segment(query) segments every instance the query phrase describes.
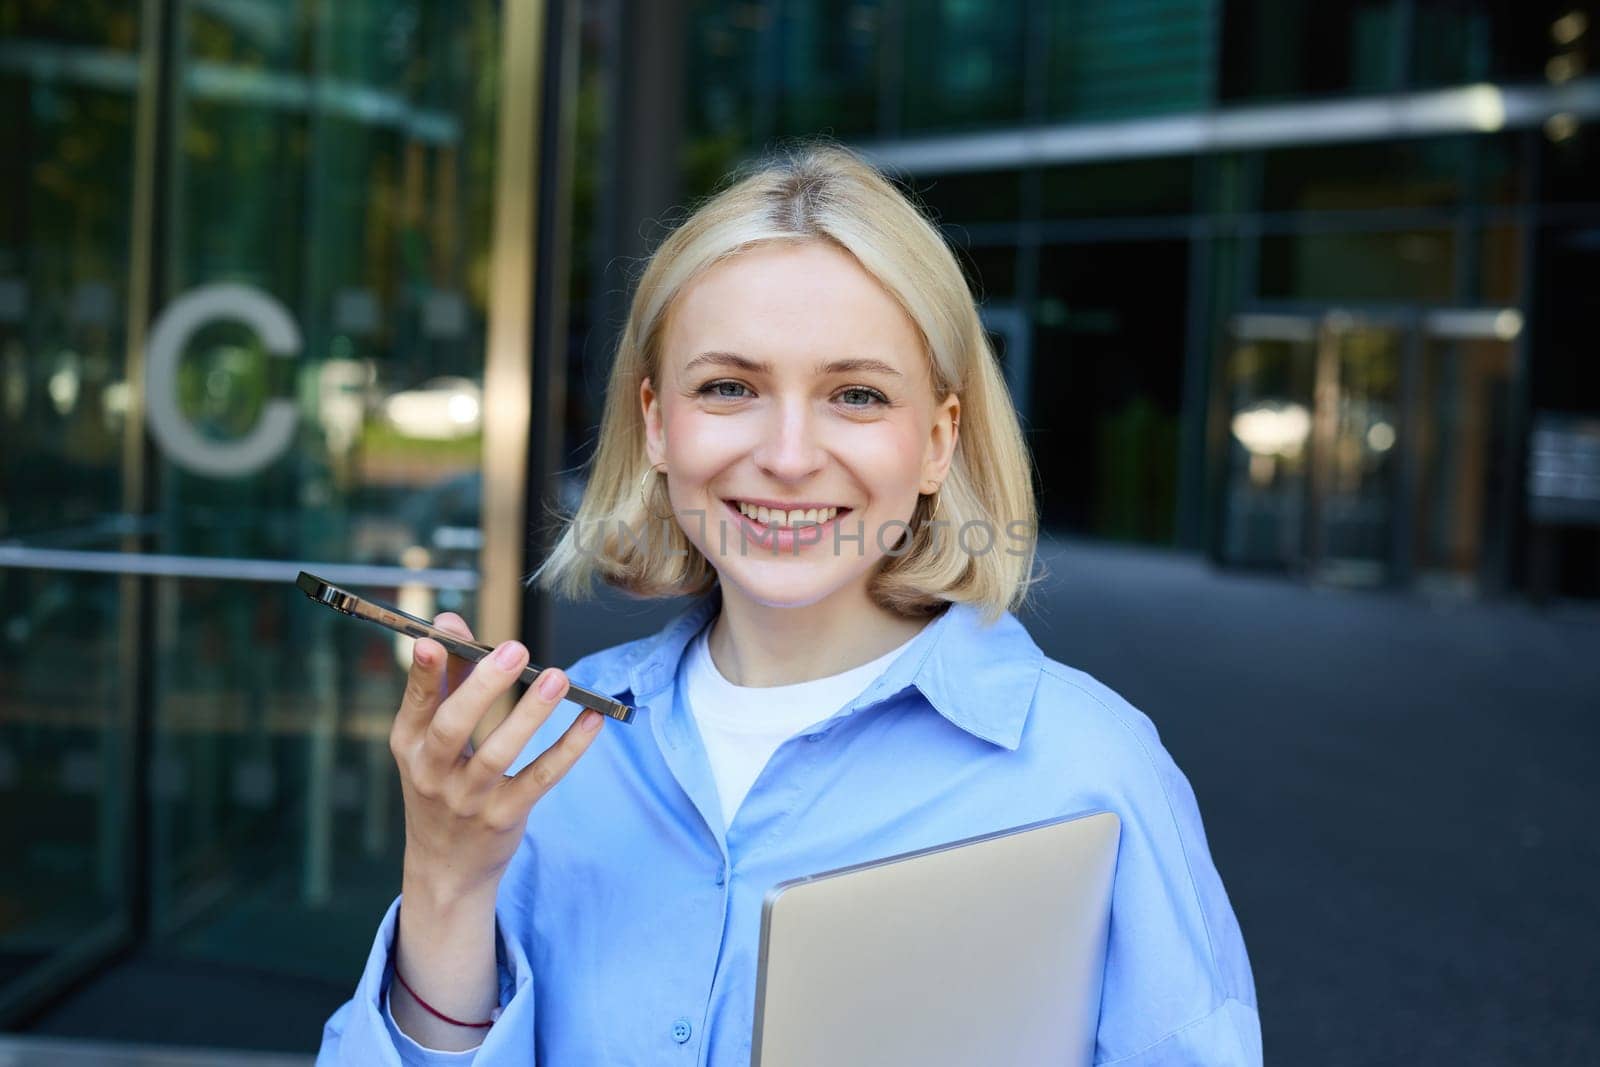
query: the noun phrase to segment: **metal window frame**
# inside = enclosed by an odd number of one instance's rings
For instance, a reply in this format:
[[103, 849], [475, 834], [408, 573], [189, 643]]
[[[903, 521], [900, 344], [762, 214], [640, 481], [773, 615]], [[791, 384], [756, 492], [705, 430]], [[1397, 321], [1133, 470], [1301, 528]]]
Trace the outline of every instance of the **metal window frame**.
[[1269, 105], [1227, 107], [1209, 111], [1126, 120], [1050, 123], [958, 134], [865, 142], [857, 146], [863, 155], [882, 167], [912, 174], [935, 174], [1262, 149], [1495, 132], [1536, 127], [1558, 113], [1581, 118], [1600, 118], [1600, 78], [1589, 77], [1554, 86], [1477, 84], [1436, 90], [1383, 94]]
[[[484, 376], [480, 581], [476, 630], [488, 639], [521, 634], [524, 572], [528, 534], [529, 447], [533, 403], [541, 400], [541, 432], [559, 434], [559, 410], [551, 396], [536, 397], [532, 354], [537, 336], [534, 309], [541, 183], [540, 158], [547, 3], [543, 0], [507, 0], [502, 9], [499, 110], [495, 151], [494, 220], [489, 272], [487, 346]], [[479, 725], [482, 733], [496, 725], [512, 705], [508, 697]]]

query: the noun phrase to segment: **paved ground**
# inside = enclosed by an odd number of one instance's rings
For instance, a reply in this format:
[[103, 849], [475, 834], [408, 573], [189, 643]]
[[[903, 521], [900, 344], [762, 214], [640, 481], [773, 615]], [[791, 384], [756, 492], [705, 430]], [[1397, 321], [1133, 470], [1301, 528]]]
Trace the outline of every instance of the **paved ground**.
[[[1149, 714], [1196, 789], [1216, 860], [1241, 921], [1256, 973], [1268, 1063], [1291, 1065], [1446, 1064], [1600, 1064], [1600, 836], [1600, 780], [1592, 768], [1600, 739], [1600, 610], [1539, 612], [1518, 604], [1432, 604], [1417, 597], [1311, 588], [1274, 578], [1222, 573], [1191, 557], [1063, 543], [1044, 550], [1052, 578], [1024, 619], [1049, 655], [1099, 676]], [[626, 605], [563, 611], [560, 660], [657, 628], [675, 605]], [[165, 972], [136, 961], [58, 1012], [46, 1030], [78, 1034], [95, 1017], [105, 1034], [132, 984], [148, 997]], [[206, 1028], [243, 1037], [272, 995], [256, 986], [230, 994], [213, 978], [214, 1013], [197, 1015], [195, 1032], [164, 1039], [221, 1044]], [[324, 1015], [348, 991], [317, 992], [287, 987], [270, 1022], [279, 1034], [316, 1033]], [[173, 997], [184, 1003], [206, 976], [178, 976]]]
[[1600, 613], [1540, 613], [1519, 605], [1433, 605], [1413, 597], [1309, 588], [1267, 578], [1222, 574], [1193, 559], [1068, 544], [1046, 555], [1056, 579], [1029, 625], [1048, 654], [1101, 677], [1151, 716], [1196, 789], [1217, 863], [1238, 913], [1255, 969], [1268, 1062], [1284, 1064], [1600, 1064], [1600, 835], [1600, 781], [1593, 769], [1600, 733]]

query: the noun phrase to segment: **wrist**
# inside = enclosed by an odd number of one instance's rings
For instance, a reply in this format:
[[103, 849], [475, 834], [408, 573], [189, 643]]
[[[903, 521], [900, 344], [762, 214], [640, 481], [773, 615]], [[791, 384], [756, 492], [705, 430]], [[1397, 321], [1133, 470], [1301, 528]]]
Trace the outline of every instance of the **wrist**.
[[500, 983], [497, 964], [496, 925], [493, 897], [454, 897], [442, 903], [431, 901], [429, 893], [413, 889], [411, 898], [402, 892], [391, 962], [390, 1004], [396, 1026], [405, 1035], [426, 1048], [449, 1052], [465, 1051], [476, 1046], [499, 1013]]
[[471, 916], [475, 917], [494, 910], [499, 884], [499, 873], [465, 877], [443, 865], [432, 865], [413, 861], [409, 851], [403, 865], [401, 894], [406, 908], [414, 914], [421, 912], [442, 919]]

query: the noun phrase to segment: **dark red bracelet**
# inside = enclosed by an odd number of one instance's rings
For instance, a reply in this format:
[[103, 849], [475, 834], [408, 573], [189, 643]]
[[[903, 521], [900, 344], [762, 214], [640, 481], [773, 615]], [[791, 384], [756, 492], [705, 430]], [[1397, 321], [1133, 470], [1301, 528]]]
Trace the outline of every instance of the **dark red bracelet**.
[[405, 981], [396, 968], [393, 976], [418, 1004], [433, 1016], [453, 1025], [470, 1028], [488, 1028], [492, 1026], [500, 1014], [500, 1009], [496, 1008], [492, 1014], [490, 1020], [482, 1022], [467, 1022], [455, 1019], [446, 1015], [434, 1008], [421, 998]]

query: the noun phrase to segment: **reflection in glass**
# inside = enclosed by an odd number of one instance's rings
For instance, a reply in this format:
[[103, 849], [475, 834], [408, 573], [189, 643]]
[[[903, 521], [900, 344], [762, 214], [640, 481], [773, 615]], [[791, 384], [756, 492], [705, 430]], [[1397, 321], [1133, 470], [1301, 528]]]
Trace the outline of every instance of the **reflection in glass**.
[[1020, 213], [1021, 195], [1020, 172], [1011, 171], [918, 175], [913, 184], [913, 192], [936, 222], [948, 224], [995, 222], [1013, 222]]
[[1006, 303], [1016, 298], [1016, 247], [1008, 245], [984, 245], [968, 247], [958, 241], [953, 250], [974, 295], [980, 306], [992, 303]]
[[774, 80], [779, 73], [773, 64], [763, 62], [772, 18], [770, 5], [751, 3], [705, 3], [694, 5], [687, 17], [687, 53], [685, 69], [694, 73], [685, 86], [687, 109], [688, 165], [698, 180], [692, 193], [716, 183], [744, 146], [758, 137], [767, 118], [760, 112], [776, 91]]
[[[170, 580], [157, 583], [157, 685], [152, 777], [154, 926], [157, 934], [186, 956], [335, 981], [346, 976], [370, 944], [371, 914], [392, 900], [403, 843], [402, 807], [387, 737], [409, 664], [409, 638], [316, 608], [292, 585]], [[473, 617], [473, 597], [419, 587], [362, 587], [362, 592], [427, 618], [444, 609]]]
[[903, 16], [904, 60], [899, 86], [903, 107], [902, 123], [906, 133], [1019, 122], [1024, 116], [1024, 63], [1017, 60], [1027, 52], [1024, 43], [1026, 4], [987, 4], [976, 0], [930, 0], [924, 4], [906, 5]]
[[1448, 229], [1411, 229], [1403, 230], [1338, 230], [1266, 235], [1261, 240], [1260, 294], [1264, 298], [1332, 302], [1388, 301], [1421, 301], [1445, 304], [1454, 298], [1456, 273], [1456, 232]]
[[1510, 135], [1479, 135], [1411, 140], [1282, 148], [1261, 153], [1261, 209], [1268, 211], [1345, 211], [1399, 208], [1452, 208], [1468, 202], [1508, 204], [1517, 202], [1523, 193], [1516, 163], [1516, 139]]
[[[159, 113], [163, 211], [151, 250], [133, 249], [134, 125], [141, 61], [138, 4], [9, 5], [0, 10], [0, 103], [8, 104], [0, 151], [28, 166], [0, 168], [0, 192], [21, 210], [0, 213], [0, 534], [27, 548], [476, 570], [479, 550], [482, 375], [499, 47], [499, 6], [490, 0], [279, 4], [195, 3], [143, 5], [171, 13], [173, 101]], [[386, 738], [408, 649], [311, 606], [287, 583], [122, 578], [0, 569], [0, 845], [14, 862], [0, 864], [0, 1006], [67, 954], [89, 966], [84, 940], [107, 928], [125, 940], [146, 891], [152, 940], [140, 948], [347, 984], [369, 945], [372, 921], [399, 886], [399, 808]], [[146, 368], [159, 363], [161, 327], [182, 297], [211, 299], [224, 282], [288, 320], [289, 351], [216, 303], [175, 341], [166, 417], [128, 370], [129, 279], [147, 276], [154, 287]], [[203, 447], [249, 440], [269, 408], [293, 411], [292, 433], [250, 470], [229, 477], [198, 470], [152, 432], [154, 463], [143, 465], [145, 437], [126, 421], [143, 401], [149, 419], [169, 417]], [[152, 804], [149, 881], [135, 886], [123, 841], [141, 782]], [[422, 614], [473, 605], [418, 586], [372, 591]], [[138, 706], [150, 714], [152, 759], [127, 774]], [[124, 470], [143, 467], [144, 501], [124, 501]]]
[[1040, 297], [1034, 310], [1029, 441], [1040, 477], [1042, 522], [1055, 527], [1118, 540], [1170, 544], [1174, 536], [1184, 336], [1183, 304], [1188, 286], [1188, 244], [1180, 240], [1051, 245], [1041, 251], [1039, 266]]
[[1422, 349], [1419, 404], [1414, 414], [1419, 475], [1414, 548], [1417, 571], [1425, 578], [1468, 589], [1479, 586], [1507, 534], [1507, 519], [1498, 503], [1507, 473], [1504, 456], [1510, 407], [1511, 345], [1501, 340], [1430, 338]]
[[1286, 148], [1262, 153], [1261, 208], [1268, 211], [1326, 211], [1405, 207], [1451, 207], [1461, 200], [1464, 161], [1474, 142], [1462, 137], [1421, 142], [1398, 141], [1360, 144]]
[[291, 397], [299, 411], [297, 444], [249, 479], [205, 478], [165, 461], [158, 550], [181, 554], [356, 560], [393, 564], [411, 544], [427, 544], [428, 531], [395, 528], [417, 497], [476, 474], [481, 446], [476, 407], [482, 364], [492, 142], [495, 9], [491, 3], [398, 5], [370, 2], [276, 8], [246, 19], [230, 7], [195, 3], [184, 10], [176, 213], [168, 232], [174, 293], [223, 280], [242, 282], [285, 306], [299, 330], [302, 350], [292, 359], [270, 359], [250, 330], [236, 323], [215, 324], [191, 336], [180, 363], [180, 407], [201, 431], [223, 441], [248, 433], [265, 398]]
[[1309, 556], [1320, 576], [1345, 583], [1376, 583], [1386, 579], [1393, 562], [1391, 548], [1396, 450], [1400, 425], [1398, 407], [1401, 351], [1399, 330], [1369, 325], [1335, 312], [1325, 319], [1318, 345], [1314, 398], [1316, 423], [1313, 431], [1311, 519]]
[[1514, 225], [1493, 225], [1480, 227], [1476, 232], [1479, 249], [1476, 283], [1476, 302], [1492, 305], [1515, 307], [1523, 303], [1523, 274], [1526, 243], [1524, 227]]
[[[1600, 200], [1595, 175], [1600, 172], [1600, 122], [1590, 121], [1581, 123], [1557, 124], [1547, 128], [1546, 134], [1536, 142], [1540, 151], [1539, 174], [1539, 195], [1542, 200], [1559, 204], [1593, 204]], [[1596, 16], [1592, 32], [1600, 40], [1600, 15]]]
[[[250, 332], [228, 322], [194, 334], [183, 356], [179, 396], [189, 420], [224, 439], [247, 431], [261, 397], [292, 397], [300, 414], [293, 448], [248, 479], [210, 479], [162, 461], [157, 551], [246, 558], [304, 559], [473, 570], [478, 550], [482, 383], [498, 23], [495, 4], [369, 2], [278, 7], [250, 19], [223, 5], [187, 4], [183, 24], [177, 208], [168, 234], [177, 291], [220, 280], [241, 281], [285, 305], [298, 325], [303, 349], [293, 360], [268, 359]], [[348, 977], [370, 942], [370, 916], [386, 905], [399, 881], [400, 809], [387, 737], [409, 651], [396, 636], [313, 609], [295, 589], [242, 582], [155, 581], [152, 932], [181, 955], [335, 981]], [[449, 607], [471, 616], [471, 602], [416, 587], [363, 590], [425, 616]]]
[[1223, 49], [1220, 73], [1222, 99], [1284, 99], [1342, 93], [1381, 92], [1400, 88], [1402, 66], [1399, 51], [1406, 38], [1400, 30], [1408, 0], [1358, 0], [1352, 3], [1327, 3], [1314, 0], [1231, 0], [1223, 5]]
[[119, 682], [118, 618], [123, 604], [118, 577], [0, 568], [0, 858], [0, 1005], [26, 984], [30, 973], [92, 941], [106, 951], [128, 921], [130, 903], [125, 872], [131, 739], [128, 705]]
[[1179, 113], [1204, 109], [1212, 104], [1214, 95], [1217, 5], [1213, 0], [1156, 0], [1135, 5], [1119, 0], [1053, 0], [1050, 10], [1047, 110], [1051, 119], [1080, 119]]
[[129, 395], [124, 360], [134, 134], [134, 89], [137, 78], [138, 24], [136, 5], [99, 3], [90, 5], [10, 5], [4, 15], [0, 85], [0, 157], [9, 163], [0, 171], [0, 350], [0, 538], [90, 527], [121, 508], [123, 435]]
[[1194, 159], [1190, 157], [1173, 157], [1086, 164], [1043, 169], [1041, 180], [1041, 215], [1047, 219], [1106, 219], [1120, 216], [1141, 217], [1190, 213], [1193, 209]]
[[871, 134], [878, 126], [885, 4], [880, 0], [823, 0], [811, 3], [782, 5], [777, 27], [780, 39], [782, 79], [780, 133], [787, 135], [829, 131], [841, 138]]
[[1550, 60], [1571, 50], [1571, 15], [1593, 22], [1594, 6], [1572, 0], [1520, 0], [1515, 4], [1486, 0], [1415, 0], [1411, 81], [1419, 87], [1460, 85], [1469, 83], [1543, 80]]
[[1291, 568], [1303, 564], [1305, 545], [1304, 519], [1309, 490], [1309, 453], [1315, 359], [1314, 326], [1311, 320], [1272, 316], [1239, 316], [1232, 325], [1232, 346], [1225, 360], [1224, 400], [1229, 432], [1226, 456], [1224, 520], [1220, 554], [1226, 562], [1240, 565]]

